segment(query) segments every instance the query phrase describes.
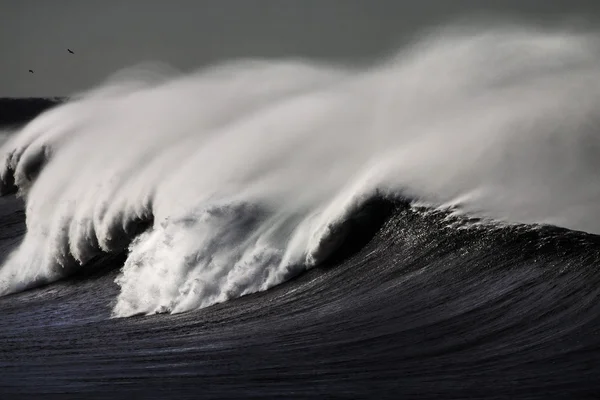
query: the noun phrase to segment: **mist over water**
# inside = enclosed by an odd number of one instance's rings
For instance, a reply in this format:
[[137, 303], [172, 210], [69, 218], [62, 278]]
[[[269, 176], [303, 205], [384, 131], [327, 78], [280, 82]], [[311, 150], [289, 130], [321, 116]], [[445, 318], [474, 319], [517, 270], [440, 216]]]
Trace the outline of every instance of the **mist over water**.
[[9, 139], [13, 132], [12, 132], [9, 130], [0, 129], [0, 146], [4, 145]]
[[543, 30], [532, 27], [498, 26], [486, 29], [449, 27], [436, 31], [388, 59], [362, 69], [292, 60], [246, 60], [229, 62], [184, 77], [133, 70], [38, 117], [3, 145], [2, 192], [10, 192], [13, 182], [26, 199], [27, 233], [23, 242], [0, 269], [0, 294], [7, 294], [63, 277], [101, 253], [128, 250], [128, 258], [117, 281], [121, 290], [113, 310], [115, 316], [191, 310], [272, 287], [323, 261], [344, 238], [337, 228], [358, 207], [376, 193], [407, 198], [432, 207], [455, 207], [462, 212], [510, 223], [550, 224], [600, 234], [600, 140], [597, 110], [600, 105], [600, 56], [596, 32]]

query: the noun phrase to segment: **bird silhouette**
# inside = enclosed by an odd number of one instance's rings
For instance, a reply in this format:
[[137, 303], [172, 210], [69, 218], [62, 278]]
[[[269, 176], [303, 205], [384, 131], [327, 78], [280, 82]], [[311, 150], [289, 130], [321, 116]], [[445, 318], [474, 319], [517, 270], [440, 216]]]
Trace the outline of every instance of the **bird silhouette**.
[[33, 74], [34, 72], [34, 71], [30, 69], [29, 72]]
[[71, 49], [67, 49], [68, 52], [72, 54], [74, 54], [74, 53]]

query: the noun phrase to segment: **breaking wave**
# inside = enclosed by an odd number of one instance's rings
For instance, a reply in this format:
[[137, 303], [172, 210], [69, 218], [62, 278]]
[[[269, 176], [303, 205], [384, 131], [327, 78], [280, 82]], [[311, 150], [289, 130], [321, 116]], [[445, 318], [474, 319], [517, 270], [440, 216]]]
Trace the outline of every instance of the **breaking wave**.
[[4, 143], [0, 190], [5, 195], [16, 191], [26, 199], [27, 233], [20, 247], [11, 254], [0, 269], [0, 294], [7, 294], [59, 279], [87, 266], [96, 257], [106, 253], [127, 253], [127, 259], [116, 281], [121, 288], [112, 313], [117, 317], [161, 312], [180, 313], [267, 289], [329, 259], [353, 235], [349, 222], [378, 198], [397, 198], [507, 223], [546, 224], [600, 234], [600, 137], [597, 132], [600, 97], [600, 53], [595, 32], [553, 31], [512, 26], [508, 27], [439, 30], [387, 60], [362, 69], [297, 61], [242, 60], [214, 66], [190, 75], [176, 76], [132, 70], [41, 115]]

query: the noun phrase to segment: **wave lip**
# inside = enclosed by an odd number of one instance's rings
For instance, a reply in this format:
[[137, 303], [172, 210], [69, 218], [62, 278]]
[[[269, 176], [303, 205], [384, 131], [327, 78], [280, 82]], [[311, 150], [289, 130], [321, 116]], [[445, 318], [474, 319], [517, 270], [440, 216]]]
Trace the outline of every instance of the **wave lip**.
[[[1, 295], [69, 275], [102, 253], [129, 252], [118, 282], [121, 289], [114, 311], [115, 316], [162, 312], [181, 312], [266, 289], [284, 281], [299, 272], [351, 252], [389, 211], [377, 197], [410, 198], [434, 207], [454, 203], [471, 215], [519, 223], [545, 223], [600, 234], [600, 185], [597, 180], [600, 139], [595, 129], [600, 95], [600, 55], [594, 41], [596, 32], [569, 32], [500, 26], [463, 32], [457, 29], [431, 35], [391, 59], [363, 70], [293, 61], [241, 61], [213, 67], [190, 75], [148, 80], [130, 74], [75, 97], [36, 118], [3, 145], [0, 192], [7, 193], [17, 188], [26, 201], [27, 233], [22, 244], [0, 268]], [[359, 217], [366, 206], [368, 218]]]

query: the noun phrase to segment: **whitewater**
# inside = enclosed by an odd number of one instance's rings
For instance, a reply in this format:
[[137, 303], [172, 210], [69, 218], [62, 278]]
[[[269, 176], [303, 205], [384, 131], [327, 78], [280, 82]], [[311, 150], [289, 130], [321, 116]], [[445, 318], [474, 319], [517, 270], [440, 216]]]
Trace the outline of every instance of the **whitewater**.
[[449, 209], [497, 222], [549, 225], [600, 234], [600, 136], [597, 131], [600, 100], [600, 53], [598, 33], [506, 25], [483, 29], [447, 27], [433, 31], [388, 59], [364, 67], [313, 63], [301, 60], [239, 60], [213, 66], [185, 76], [159, 69], [136, 68], [114, 76], [97, 88], [71, 97], [68, 102], [49, 110], [6, 139], [2, 146], [1, 193], [17, 191], [25, 199], [27, 233], [22, 243], [0, 266], [0, 294], [5, 295], [57, 280], [81, 269], [101, 254], [127, 252], [127, 258], [116, 281], [121, 289], [113, 308], [114, 317], [188, 311], [271, 288], [328, 259], [348, 233], [346, 221], [366, 201], [376, 196], [409, 199], [416, 204]]

